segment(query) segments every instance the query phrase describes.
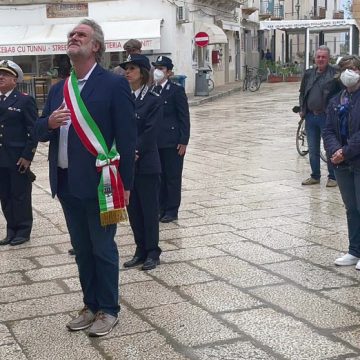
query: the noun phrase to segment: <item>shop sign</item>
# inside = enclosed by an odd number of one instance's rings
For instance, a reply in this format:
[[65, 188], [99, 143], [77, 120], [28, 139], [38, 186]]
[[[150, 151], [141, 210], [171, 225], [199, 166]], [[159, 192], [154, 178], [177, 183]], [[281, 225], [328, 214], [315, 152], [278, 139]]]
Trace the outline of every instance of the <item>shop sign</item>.
[[[0, 56], [9, 56], [32, 55], [41, 55], [62, 54], [66, 53], [67, 47], [66, 41], [65, 43], [30, 44], [8, 45], [0, 45]], [[111, 52], [124, 51], [123, 46], [127, 39], [122, 40], [111, 40], [105, 41], [106, 48], [106, 52]], [[141, 39], [142, 45], [142, 50], [151, 50], [160, 48], [160, 39]]]
[[46, 6], [47, 18], [57, 18], [78, 17], [88, 17], [88, 4], [86, 3], [55, 3], [53, 4], [47, 4]]

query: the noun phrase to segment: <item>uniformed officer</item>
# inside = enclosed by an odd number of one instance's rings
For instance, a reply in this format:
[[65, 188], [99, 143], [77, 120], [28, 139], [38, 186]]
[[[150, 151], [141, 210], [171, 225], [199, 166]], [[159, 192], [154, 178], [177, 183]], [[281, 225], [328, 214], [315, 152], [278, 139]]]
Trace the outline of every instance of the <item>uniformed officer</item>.
[[128, 56], [128, 60], [120, 65], [125, 71], [125, 75], [128, 80], [134, 96], [137, 127], [138, 134], [135, 158], [135, 171], [134, 186], [132, 190], [128, 207], [128, 211], [130, 223], [133, 232], [136, 245], [136, 250], [132, 259], [124, 263], [124, 267], [133, 267], [142, 264], [142, 270], [150, 270], [155, 268], [160, 262], [159, 258], [161, 253], [159, 245], [159, 223], [158, 219], [159, 209], [159, 200], [160, 178], [161, 167], [157, 144], [158, 124], [161, 122], [163, 113], [163, 105], [159, 95], [150, 91], [148, 86], [149, 80], [150, 62], [146, 56], [139, 54], [133, 54]]
[[169, 78], [172, 74], [173, 64], [171, 58], [164, 56], [159, 56], [156, 61], [151, 64], [155, 67], [153, 75], [154, 79], [154, 85], [152, 89], [160, 94], [164, 104], [164, 115], [160, 125], [158, 140], [158, 145], [162, 170], [160, 194], [160, 221], [164, 223], [171, 222], [178, 219], [178, 211], [181, 200], [181, 190], [183, 163], [186, 150], [190, 135], [190, 119], [188, 103], [184, 88], [170, 81]]
[[23, 73], [20, 67], [15, 63], [9, 60], [4, 60], [0, 62], [0, 195], [1, 205], [7, 224], [7, 228], [6, 237], [0, 241], [0, 245], [19, 245], [29, 240], [33, 222], [31, 198], [32, 182], [34, 176], [30, 170], [30, 165], [36, 151], [37, 143], [33, 136], [33, 127], [37, 118], [37, 107], [33, 97], [20, 92], [16, 88], [17, 82], [23, 81]]

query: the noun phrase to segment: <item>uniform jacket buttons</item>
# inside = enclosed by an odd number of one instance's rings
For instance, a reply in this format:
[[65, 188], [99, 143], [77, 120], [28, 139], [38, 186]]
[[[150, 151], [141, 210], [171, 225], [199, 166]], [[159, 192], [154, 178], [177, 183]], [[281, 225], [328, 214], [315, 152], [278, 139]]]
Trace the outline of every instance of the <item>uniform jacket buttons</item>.
[[170, 128], [173, 130], [176, 128], [173, 126]]

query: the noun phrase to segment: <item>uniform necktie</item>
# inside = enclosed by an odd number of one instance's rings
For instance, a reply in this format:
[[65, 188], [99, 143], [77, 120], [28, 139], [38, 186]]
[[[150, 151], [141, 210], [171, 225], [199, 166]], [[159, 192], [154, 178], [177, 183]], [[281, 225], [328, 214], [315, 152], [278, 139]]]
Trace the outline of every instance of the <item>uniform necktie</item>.
[[3, 94], [1, 95], [0, 96], [0, 102], [1, 102], [5, 101], [6, 97], [7, 96]]
[[136, 99], [136, 96], [134, 92], [132, 92], [132, 98], [135, 102]]
[[160, 85], [156, 85], [153, 89], [154, 92], [160, 95], [162, 90], [162, 86]]

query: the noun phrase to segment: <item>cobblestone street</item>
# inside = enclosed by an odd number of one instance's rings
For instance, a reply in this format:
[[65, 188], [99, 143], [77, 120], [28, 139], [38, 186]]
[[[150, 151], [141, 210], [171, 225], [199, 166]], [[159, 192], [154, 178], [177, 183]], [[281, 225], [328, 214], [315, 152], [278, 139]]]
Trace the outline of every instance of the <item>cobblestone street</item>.
[[[347, 230], [345, 214], [338, 188], [326, 188], [325, 163], [321, 184], [308, 187], [301, 186], [301, 181], [310, 175], [308, 157], [302, 158], [296, 153], [295, 140], [298, 117], [290, 109], [297, 104], [299, 83], [263, 84], [258, 93], [237, 92], [227, 97], [191, 108], [192, 134], [185, 162], [182, 204], [178, 222], [160, 225], [161, 266], [152, 271], [144, 272], [139, 269], [121, 270], [121, 305], [120, 322], [109, 335], [101, 338], [89, 338], [85, 331], [70, 333], [64, 326], [83, 305], [74, 257], [67, 255], [70, 244], [62, 211], [58, 201], [51, 198], [49, 191], [47, 159], [47, 145], [40, 144], [33, 165], [37, 178], [33, 190], [34, 224], [31, 241], [21, 246], [0, 246], [0, 360], [83, 360], [112, 359], [131, 360], [288, 359], [293, 360], [360, 359], [360, 274], [353, 266], [342, 268], [333, 266], [334, 259], [347, 249]], [[134, 254], [134, 246], [130, 226], [122, 225], [118, 227], [117, 237], [122, 263]], [[1, 237], [5, 236], [4, 220], [1, 216]]]

